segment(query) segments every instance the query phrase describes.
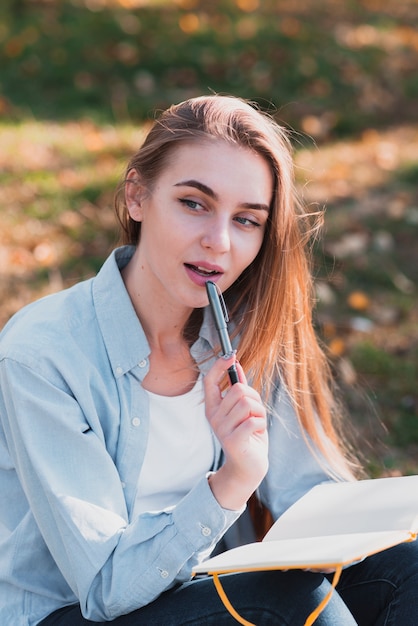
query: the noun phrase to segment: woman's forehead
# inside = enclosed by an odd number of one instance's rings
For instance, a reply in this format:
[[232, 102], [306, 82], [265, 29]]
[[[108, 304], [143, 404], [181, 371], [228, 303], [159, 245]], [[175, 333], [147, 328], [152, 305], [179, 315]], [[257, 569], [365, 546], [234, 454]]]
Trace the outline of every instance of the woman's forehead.
[[182, 143], [173, 150], [162, 173], [162, 179], [173, 180], [175, 185], [188, 180], [199, 181], [217, 193], [217, 189], [238, 186], [244, 194], [248, 189], [262, 197], [258, 201], [270, 205], [273, 186], [273, 177], [269, 163], [263, 156], [250, 149], [220, 139], [213, 141], [203, 141]]

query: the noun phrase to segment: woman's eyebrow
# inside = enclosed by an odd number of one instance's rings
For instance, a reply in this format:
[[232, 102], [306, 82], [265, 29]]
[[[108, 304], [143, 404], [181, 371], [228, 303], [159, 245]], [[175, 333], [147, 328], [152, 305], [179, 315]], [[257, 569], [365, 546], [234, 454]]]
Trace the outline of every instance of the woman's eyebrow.
[[270, 208], [269, 205], [262, 203], [248, 203], [246, 202], [241, 204], [241, 208], [246, 208], [251, 210], [255, 210], [264, 211], [268, 213], [270, 212]]
[[203, 183], [196, 180], [190, 179], [192, 180], [186, 180], [175, 184], [174, 186], [186, 186], [193, 187], [197, 189], [206, 195], [217, 201], [219, 199], [218, 195], [214, 192], [215, 191]]
[[[192, 180], [187, 180], [176, 183], [174, 186], [178, 187], [181, 186], [186, 186], [193, 187], [197, 189], [209, 197], [218, 202], [219, 198], [217, 193], [212, 189], [203, 183], [197, 180], [191, 179]], [[270, 213], [270, 206], [266, 204], [262, 203], [257, 203], [245, 202], [240, 205], [244, 208], [263, 211]]]

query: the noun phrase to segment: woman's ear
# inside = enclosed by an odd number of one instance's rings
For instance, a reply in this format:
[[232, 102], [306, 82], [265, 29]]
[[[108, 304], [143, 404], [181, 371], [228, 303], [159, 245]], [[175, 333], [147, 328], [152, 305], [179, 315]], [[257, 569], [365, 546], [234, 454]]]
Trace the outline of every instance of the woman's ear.
[[131, 169], [126, 176], [125, 185], [125, 201], [130, 216], [134, 221], [141, 222], [143, 217], [143, 213], [141, 203], [141, 198], [143, 198], [144, 193], [144, 189], [140, 181], [139, 174], [135, 169]]

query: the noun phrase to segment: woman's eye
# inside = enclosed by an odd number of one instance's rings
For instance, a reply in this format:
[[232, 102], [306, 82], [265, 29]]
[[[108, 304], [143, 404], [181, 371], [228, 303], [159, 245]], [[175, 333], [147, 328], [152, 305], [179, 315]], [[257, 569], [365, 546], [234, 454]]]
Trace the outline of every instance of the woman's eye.
[[189, 199], [185, 198], [186, 199], [180, 199], [180, 202], [184, 205], [193, 210], [198, 210], [203, 207], [202, 206], [199, 202]]
[[235, 218], [237, 222], [243, 225], [243, 226], [252, 227], [260, 227], [261, 225], [260, 223], [247, 217], [239, 216]]

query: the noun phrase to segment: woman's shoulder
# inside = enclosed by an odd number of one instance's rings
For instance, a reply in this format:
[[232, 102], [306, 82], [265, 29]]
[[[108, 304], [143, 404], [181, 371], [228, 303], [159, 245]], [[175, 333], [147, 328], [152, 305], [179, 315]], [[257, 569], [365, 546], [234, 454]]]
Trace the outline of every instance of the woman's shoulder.
[[95, 317], [91, 293], [91, 280], [87, 280], [62, 291], [44, 297], [25, 306], [8, 321], [0, 334], [0, 358], [9, 357], [19, 360], [26, 355], [38, 356], [52, 347], [55, 351], [71, 342], [71, 337], [81, 329], [85, 332], [91, 319]]
[[79, 329], [85, 328], [89, 321], [95, 317], [95, 299], [94, 290], [107, 294], [120, 275], [118, 265], [126, 263], [134, 251], [128, 245], [114, 250], [105, 261], [96, 276], [81, 281], [68, 288], [41, 298], [25, 306], [8, 321], [0, 333], [0, 351], [7, 345], [26, 343], [31, 346], [44, 338], [53, 338], [58, 340]]

